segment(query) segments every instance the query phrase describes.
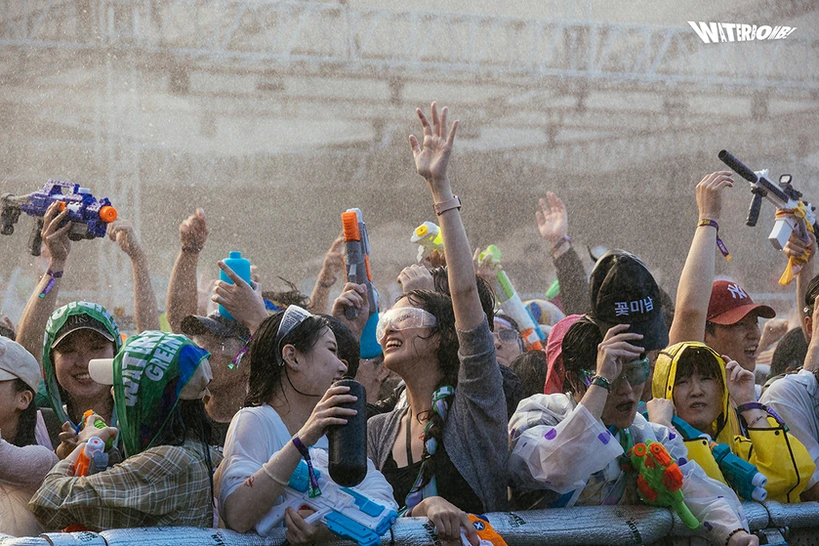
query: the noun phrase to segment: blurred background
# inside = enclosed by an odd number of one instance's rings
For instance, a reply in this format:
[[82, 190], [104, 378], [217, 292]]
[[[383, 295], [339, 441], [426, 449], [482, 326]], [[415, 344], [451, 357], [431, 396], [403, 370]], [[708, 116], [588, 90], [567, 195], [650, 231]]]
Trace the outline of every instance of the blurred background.
[[[534, 217], [538, 198], [554, 190], [568, 206], [570, 236], [589, 266], [586, 245], [625, 248], [643, 257], [672, 296], [696, 224], [695, 185], [705, 174], [725, 168], [716, 153], [726, 148], [753, 169], [770, 168], [773, 180], [788, 172], [809, 201], [819, 202], [819, 4], [812, 1], [552, 1], [358, 0], [339, 1], [193, 0], [7, 0], [0, 2], [0, 193], [29, 194], [51, 178], [76, 182], [107, 198], [135, 226], [146, 249], [161, 310], [179, 240], [178, 225], [199, 206], [205, 210], [210, 236], [199, 263], [207, 278], [218, 277], [217, 261], [237, 249], [258, 266], [265, 289], [284, 289], [281, 276], [309, 294], [327, 248], [341, 230], [340, 213], [351, 207], [361, 208], [370, 233], [372, 270], [383, 301], [392, 302], [399, 270], [416, 259], [411, 231], [424, 220], [435, 220], [425, 182], [415, 174], [406, 135], [421, 132], [413, 110], [435, 100], [461, 121], [450, 175], [472, 246], [499, 245], [506, 269], [522, 295], [541, 296], [555, 277], [548, 248], [538, 235]], [[794, 288], [775, 284], [787, 261], [765, 240], [774, 220], [774, 207], [765, 202], [757, 228], [744, 226], [750, 187], [736, 176], [737, 184], [726, 196], [720, 234], [735, 258], [728, 264], [718, 255], [717, 272], [740, 281], [754, 296], [784, 310], [791, 302]], [[73, 243], [60, 300], [89, 299], [128, 315], [133, 309], [130, 262], [113, 242], [101, 239]], [[23, 215], [13, 236], [0, 236], [0, 310], [16, 322], [37, 278], [37, 261], [26, 249], [34, 219]], [[704, 44], [688, 24], [687, 20], [798, 27], [784, 40]]]

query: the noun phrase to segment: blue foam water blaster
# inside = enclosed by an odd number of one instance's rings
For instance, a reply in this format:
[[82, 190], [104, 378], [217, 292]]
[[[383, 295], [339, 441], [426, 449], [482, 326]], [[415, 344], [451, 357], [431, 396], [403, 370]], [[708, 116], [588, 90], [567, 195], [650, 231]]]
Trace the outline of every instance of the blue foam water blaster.
[[[250, 261], [242, 257], [241, 251], [230, 251], [228, 259], [223, 260], [225, 264], [247, 283], [251, 285], [250, 266]], [[231, 319], [233, 319], [232, 315], [221, 305], [218, 305], [218, 311], [221, 316]], [[220, 271], [220, 280], [229, 284], [234, 284], [224, 271]]]

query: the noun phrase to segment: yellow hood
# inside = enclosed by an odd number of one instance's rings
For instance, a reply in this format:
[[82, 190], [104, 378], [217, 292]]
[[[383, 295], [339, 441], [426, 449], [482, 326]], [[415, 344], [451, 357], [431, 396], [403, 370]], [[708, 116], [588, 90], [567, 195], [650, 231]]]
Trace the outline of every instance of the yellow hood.
[[730, 407], [725, 368], [725, 361], [712, 349], [703, 343], [699, 342], [681, 342], [666, 348], [660, 352], [655, 364], [652, 385], [652, 393], [655, 398], [664, 398], [673, 401], [673, 393], [676, 379], [677, 367], [682, 356], [688, 349], [702, 349], [712, 354], [719, 366], [723, 388], [721, 405], [722, 410], [713, 426], [717, 432], [715, 441], [732, 445], [734, 436], [740, 433], [740, 427], [734, 411]]

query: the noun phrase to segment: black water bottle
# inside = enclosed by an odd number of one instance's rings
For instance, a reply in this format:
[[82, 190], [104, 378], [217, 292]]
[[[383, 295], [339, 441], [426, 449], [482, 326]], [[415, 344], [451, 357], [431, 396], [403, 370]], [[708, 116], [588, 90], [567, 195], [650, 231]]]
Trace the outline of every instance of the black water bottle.
[[352, 379], [343, 379], [337, 382], [332, 386], [346, 386], [350, 387], [349, 394], [357, 397], [356, 402], [344, 404], [340, 406], [357, 410], [357, 415], [345, 417], [348, 422], [344, 425], [336, 425], [328, 427], [327, 435], [329, 446], [329, 473], [334, 482], [345, 487], [353, 487], [362, 482], [367, 473], [367, 440], [366, 417], [366, 391], [362, 384]]

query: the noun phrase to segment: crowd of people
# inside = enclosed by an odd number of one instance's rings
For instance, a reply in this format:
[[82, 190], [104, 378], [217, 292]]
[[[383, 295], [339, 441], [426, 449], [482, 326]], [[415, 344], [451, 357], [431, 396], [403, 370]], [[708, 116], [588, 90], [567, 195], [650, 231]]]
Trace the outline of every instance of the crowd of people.
[[[180, 225], [180, 245], [169, 283], [166, 306], [168, 331], [163, 331], [144, 253], [133, 228], [124, 220], [111, 223], [107, 232], [133, 263], [136, 335], [123, 336], [113, 315], [97, 302], [72, 301], [58, 307], [61, 281], [71, 248], [65, 211], [53, 204], [44, 216], [42, 236], [49, 262], [17, 325], [0, 324], [0, 533], [22, 537], [46, 531], [156, 526], [217, 526], [264, 535], [282, 526], [291, 545], [331, 541], [334, 535], [303, 506], [285, 504], [283, 495], [297, 469], [306, 463], [311, 497], [330, 482], [327, 432], [355, 417], [357, 397], [337, 381], [353, 377], [366, 387], [367, 473], [353, 490], [404, 517], [427, 518], [444, 544], [479, 543], [470, 515], [498, 511], [641, 503], [645, 495], [638, 470], [629, 464], [629, 456], [642, 445], [661, 443], [681, 472], [684, 501], [707, 541], [734, 546], [758, 544], [739, 501], [769, 499], [787, 503], [819, 500], [819, 388], [818, 277], [813, 278], [814, 235], [794, 232], [782, 252], [795, 264], [799, 326], [786, 333], [771, 307], [756, 304], [738, 282], [715, 279], [722, 195], [735, 184], [731, 172], [708, 173], [695, 188], [699, 218], [691, 223], [692, 243], [673, 299], [659, 287], [646, 264], [628, 251], [614, 250], [599, 254], [589, 275], [571, 243], [566, 207], [553, 192], [540, 201], [534, 220], [557, 272], [559, 297], [528, 302], [529, 315], [540, 323], [545, 338], [533, 344], [525, 327], [500, 305], [499, 262], [473, 251], [447, 171], [458, 125], [433, 103], [429, 115], [417, 110], [424, 138], [409, 137], [417, 173], [424, 179], [443, 238], [443, 250], [400, 272], [401, 298], [376, 310], [365, 285], [347, 283], [332, 302], [329, 293], [345, 269], [343, 239], [333, 241], [309, 298], [298, 291], [267, 292], [219, 262], [231, 282], [216, 282], [209, 297], [230, 314], [206, 313], [197, 282], [198, 258], [209, 237], [204, 213], [199, 209]], [[766, 478], [753, 494], [721, 465], [727, 451]], [[758, 385], [756, 363], [767, 350], [772, 372]], [[372, 310], [379, 312], [376, 329], [366, 328]]]

